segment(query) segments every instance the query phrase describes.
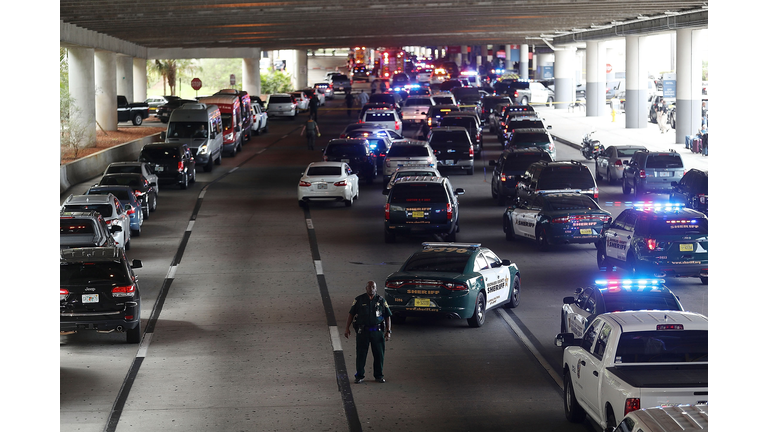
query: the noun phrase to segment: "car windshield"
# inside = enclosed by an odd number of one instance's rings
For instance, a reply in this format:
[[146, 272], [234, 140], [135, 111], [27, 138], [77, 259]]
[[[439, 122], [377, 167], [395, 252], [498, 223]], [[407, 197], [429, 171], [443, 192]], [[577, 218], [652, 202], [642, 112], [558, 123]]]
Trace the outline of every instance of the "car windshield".
[[630, 148], [626, 149], [617, 149], [618, 157], [624, 158], [628, 158], [633, 156], [635, 152], [643, 150], [646, 150], [643, 148]]
[[141, 159], [154, 162], [170, 161], [175, 162], [179, 157], [179, 152], [178, 148], [174, 147], [169, 147], [160, 146], [156, 147], [144, 147], [141, 152]]
[[207, 135], [207, 122], [177, 122], [175, 121], [168, 124], [167, 138], [205, 138]]
[[107, 218], [111, 218], [113, 213], [113, 207], [109, 204], [86, 204], [82, 205], [72, 204], [68, 204], [64, 206], [64, 211], [69, 212], [82, 212], [95, 211], [102, 215], [102, 217]]
[[392, 146], [388, 153], [388, 157], [426, 157], [430, 155], [427, 148], [423, 146], [411, 145], [396, 145]]
[[341, 167], [337, 166], [315, 166], [309, 168], [306, 175], [309, 176], [341, 176]]
[[364, 146], [360, 144], [335, 144], [329, 145], [326, 149], [325, 154], [329, 156], [344, 156], [346, 155], [363, 156], [366, 154]]
[[646, 164], [646, 168], [683, 168], [683, 162], [680, 156], [675, 154], [661, 154], [657, 155], [649, 155]]
[[638, 310], [681, 310], [680, 305], [676, 300], [673, 294], [668, 291], [623, 291], [616, 293], [603, 293], [603, 299], [605, 303], [606, 312]]
[[547, 200], [552, 210], [556, 211], [575, 210], [598, 210], [599, 208], [595, 201], [584, 195], [569, 195], [565, 196], [550, 196]]
[[421, 203], [434, 204], [444, 204], [448, 202], [448, 198], [445, 190], [441, 184], [435, 183], [396, 183], [392, 191], [390, 198], [390, 204], [417, 204]]
[[132, 282], [122, 263], [109, 261], [110, 262], [91, 262], [61, 263], [60, 268], [60, 285], [66, 285], [97, 284], [111, 284], [117, 286], [131, 285]]
[[92, 234], [96, 232], [94, 224], [91, 220], [77, 219], [60, 219], [60, 234], [63, 235]]
[[706, 362], [708, 358], [708, 332], [704, 330], [672, 330], [658, 331], [629, 332], [621, 334], [617, 348], [615, 362], [624, 364], [628, 363], [681, 362]]
[[413, 255], [404, 265], [402, 271], [413, 272], [430, 272], [463, 273], [467, 265], [468, 260], [471, 258], [471, 254], [446, 253], [434, 252], [422, 253]]
[[541, 190], [568, 189], [590, 189], [595, 187], [595, 184], [590, 173], [586, 168], [582, 170], [571, 166], [563, 166], [549, 169], [541, 175], [537, 188]]

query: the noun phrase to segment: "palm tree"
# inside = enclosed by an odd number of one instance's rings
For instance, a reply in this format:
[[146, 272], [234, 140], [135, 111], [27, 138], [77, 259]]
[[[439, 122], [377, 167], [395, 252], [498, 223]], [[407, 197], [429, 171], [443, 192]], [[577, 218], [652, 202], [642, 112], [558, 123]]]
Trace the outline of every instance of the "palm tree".
[[170, 90], [170, 95], [176, 95], [177, 77], [182, 71], [195, 72], [201, 68], [193, 66], [191, 60], [178, 60], [174, 59], [164, 60], [160, 60], [156, 59], [152, 66], [153, 70], [162, 76], [164, 88], [163, 94], [166, 94], [166, 82]]

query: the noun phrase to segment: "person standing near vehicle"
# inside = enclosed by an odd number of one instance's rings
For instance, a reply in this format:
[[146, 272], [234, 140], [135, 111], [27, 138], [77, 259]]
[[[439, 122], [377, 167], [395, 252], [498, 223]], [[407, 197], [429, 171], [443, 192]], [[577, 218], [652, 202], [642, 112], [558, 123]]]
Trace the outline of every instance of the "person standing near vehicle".
[[377, 85], [378, 80], [374, 79], [375, 80], [371, 81], [370, 87], [372, 95], [376, 93]]
[[310, 116], [307, 122], [303, 127], [300, 134], [305, 134], [307, 139], [307, 146], [309, 150], [314, 150], [315, 138], [320, 136], [319, 128], [317, 122]]
[[354, 97], [349, 89], [345, 90], [345, 98], [347, 109], [347, 116], [351, 118], [351, 111], [354, 104]]
[[381, 80], [379, 86], [381, 93], [385, 93], [387, 89], [387, 80]]
[[313, 93], [312, 97], [310, 98], [309, 105], [309, 117], [315, 119], [313, 120], [317, 121], [317, 117], [318, 111], [319, 100], [316, 94]]
[[385, 346], [385, 341], [389, 341], [391, 336], [391, 318], [392, 314], [385, 299], [377, 294], [377, 289], [375, 281], [368, 281], [366, 285], [366, 293], [355, 298], [347, 319], [345, 333], [345, 338], [349, 339], [350, 331], [350, 325], [354, 324], [356, 335], [356, 363], [355, 384], [364, 382], [365, 372], [365, 367], [368, 351], [370, 346], [373, 356], [373, 368], [376, 381], [382, 383], [386, 382], [383, 373], [383, 369]]
[[657, 110], [657, 122], [659, 126], [661, 133], [665, 133], [668, 129], [667, 120], [667, 115], [668, 111], [665, 99], [661, 99], [661, 103]]

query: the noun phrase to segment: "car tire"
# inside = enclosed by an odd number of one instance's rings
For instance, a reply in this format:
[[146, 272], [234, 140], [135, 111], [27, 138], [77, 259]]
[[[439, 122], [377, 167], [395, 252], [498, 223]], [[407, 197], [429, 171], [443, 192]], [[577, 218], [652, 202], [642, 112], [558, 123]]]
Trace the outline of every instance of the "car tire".
[[211, 172], [213, 169], [214, 162], [214, 158], [211, 157], [204, 167], [204, 169], [203, 167], [204, 172]]
[[141, 236], [141, 233], [142, 229], [140, 225], [139, 228], [135, 230], [131, 230], [131, 237], [135, 236], [137, 237]]
[[599, 172], [597, 161], [595, 161], [595, 176], [596, 180], [602, 180], [603, 178], [601, 174]]
[[189, 177], [185, 173], [184, 178], [182, 183], [180, 183], [180, 188], [184, 190], [185, 190], [188, 188], [189, 184]]
[[520, 299], [520, 295], [521, 283], [519, 275], [515, 275], [512, 285], [510, 287], [510, 297], [509, 302], [504, 306], [507, 308], [515, 308], [519, 306]]
[[192, 172], [190, 183], [195, 183], [196, 181], [196, 171], [193, 167]]
[[708, 285], [708, 277], [706, 277], [702, 276], [701, 278], [700, 276], [701, 283], [704, 285]]
[[616, 179], [612, 176], [610, 166], [607, 171], [607, 182], [612, 185], [616, 183]]
[[353, 196], [349, 198], [351, 199], [345, 200], [344, 199], [344, 203], [346, 207], [352, 207], [354, 199], [354, 196]]
[[554, 103], [554, 98], [550, 97], [548, 97], [546, 104], [547, 107], [552, 107]]
[[132, 124], [138, 126], [142, 124], [143, 123], [143, 119], [140, 113], [138, 113], [134, 115], [132, 119]]
[[470, 167], [471, 168], [467, 170], [467, 175], [473, 175], [474, 173], [474, 165]]
[[615, 429], [617, 425], [614, 413], [613, 412], [612, 407], [608, 406], [607, 408], [606, 427], [603, 431], [609, 432], [613, 432]]
[[634, 189], [635, 193], [635, 198], [638, 200], [642, 199], [644, 192], [641, 188], [640, 185], [636, 184]]
[[126, 339], [127, 343], [132, 344], [137, 344], [141, 342], [142, 333], [141, 332], [141, 324], [140, 319], [135, 328], [126, 331]]
[[148, 202], [146, 206], [147, 207], [142, 207], [141, 212], [142, 210], [144, 220], [148, 220], [150, 217], [150, 206]]
[[633, 278], [637, 277], [640, 272], [637, 264], [637, 260], [634, 255], [632, 251], [627, 254], [627, 258], [626, 262], [627, 268]]
[[516, 238], [514, 231], [514, 226], [507, 220], [505, 215], [504, 218], [505, 216], [504, 225], [507, 229], [505, 231], [505, 237], [507, 241], [514, 241]]
[[131, 240], [129, 235], [124, 235], [123, 242], [124, 240], [124, 250], [126, 251], [130, 250], [131, 246]]
[[521, 100], [520, 104], [523, 105], [527, 105], [528, 103], [528, 99], [527, 97], [523, 97]]
[[582, 407], [581, 407], [576, 399], [572, 383], [569, 372], [566, 372], [563, 380], [564, 404], [565, 418], [572, 423], [582, 423], [586, 417], [586, 413]]
[[473, 316], [467, 319], [468, 323], [470, 327], [477, 328], [482, 327], [485, 321], [486, 316], [485, 301], [485, 296], [483, 292], [478, 292]]
[[561, 312], [560, 329], [560, 333], [567, 333], [568, 331], [567, 325], [566, 322], [566, 314], [564, 311], [562, 314]]
[[629, 195], [631, 192], [632, 188], [627, 184], [627, 180], [626, 177], [624, 177], [622, 183], [622, 191], [624, 195]]
[[545, 227], [541, 227], [536, 230], [536, 235], [535, 237], [536, 243], [540, 251], [548, 251], [550, 248], [550, 244], [547, 238], [547, 232]]

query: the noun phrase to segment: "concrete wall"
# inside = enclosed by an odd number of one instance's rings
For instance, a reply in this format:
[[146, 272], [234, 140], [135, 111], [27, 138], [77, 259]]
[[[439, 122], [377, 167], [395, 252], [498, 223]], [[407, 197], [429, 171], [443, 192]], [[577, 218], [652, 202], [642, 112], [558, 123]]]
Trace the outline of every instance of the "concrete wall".
[[101, 175], [109, 164], [113, 162], [128, 161], [133, 161], [137, 160], [143, 146], [155, 141], [159, 133], [104, 150], [93, 154], [76, 161], [60, 166], [60, 194], [63, 194], [74, 184], [80, 183], [97, 177]]

